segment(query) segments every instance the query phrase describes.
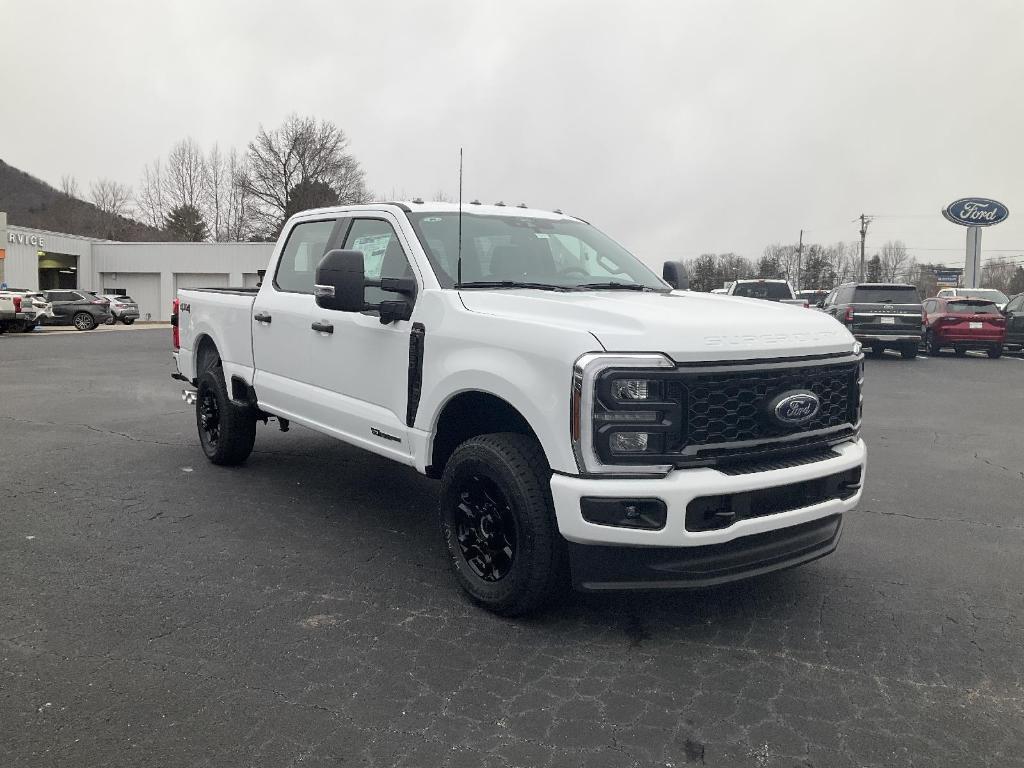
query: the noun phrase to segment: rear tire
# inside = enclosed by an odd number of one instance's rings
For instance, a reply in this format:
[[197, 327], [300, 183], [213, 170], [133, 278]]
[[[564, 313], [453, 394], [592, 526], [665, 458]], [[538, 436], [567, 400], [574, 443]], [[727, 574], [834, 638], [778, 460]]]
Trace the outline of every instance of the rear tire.
[[870, 346], [868, 352], [869, 356], [873, 358], [881, 358], [884, 354], [885, 348], [881, 346]]
[[535, 611], [568, 586], [567, 547], [558, 530], [550, 490], [551, 471], [539, 443], [529, 435], [501, 433], [472, 437], [457, 448], [444, 468], [440, 499], [440, 523], [451, 567], [458, 582], [473, 601], [490, 611], [505, 616], [519, 616]]
[[122, 320], [123, 324], [126, 325], [131, 325], [135, 322], [135, 318], [127, 318]]
[[954, 347], [955, 356], [962, 357], [966, 356], [966, 352], [967, 352], [966, 348], [962, 347]]
[[97, 325], [96, 320], [92, 315], [87, 312], [78, 312], [73, 317], [72, 321], [75, 328], [80, 331], [89, 331], [94, 329]]
[[222, 368], [218, 365], [202, 373], [198, 381], [196, 401], [196, 420], [201, 445], [205, 455], [213, 464], [225, 466], [237, 465], [245, 461], [252, 451], [256, 433], [256, 414], [251, 406], [238, 404], [229, 397], [225, 382]]
[[38, 324], [37, 322], [29, 322], [20, 330], [24, 333], [30, 333], [34, 331]]
[[918, 348], [917, 344], [903, 346], [900, 351], [903, 359], [913, 359], [917, 357], [918, 352]]
[[986, 350], [987, 354], [990, 359], [997, 359], [1001, 357], [1003, 351], [1002, 347], [996, 347]]

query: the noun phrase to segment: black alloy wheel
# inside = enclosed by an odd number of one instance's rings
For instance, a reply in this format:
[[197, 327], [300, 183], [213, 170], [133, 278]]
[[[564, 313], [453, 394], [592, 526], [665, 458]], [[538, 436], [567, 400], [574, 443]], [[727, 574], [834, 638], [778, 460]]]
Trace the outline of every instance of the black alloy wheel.
[[488, 582], [496, 582], [505, 577], [511, 570], [515, 560], [518, 531], [515, 519], [508, 501], [493, 480], [477, 473], [464, 478], [457, 491], [460, 500], [455, 511], [455, 531], [460, 551], [470, 569], [481, 579]]
[[220, 439], [221, 426], [219, 405], [217, 401], [216, 393], [211, 389], [207, 388], [198, 394], [197, 411], [200, 438], [208, 455], [216, 453], [217, 446]]

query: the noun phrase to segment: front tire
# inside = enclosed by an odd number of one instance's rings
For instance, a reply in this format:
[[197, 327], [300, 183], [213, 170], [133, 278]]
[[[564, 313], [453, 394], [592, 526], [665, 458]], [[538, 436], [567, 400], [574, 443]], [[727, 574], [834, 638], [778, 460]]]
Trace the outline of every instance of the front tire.
[[20, 330], [24, 333], [30, 333], [34, 331], [38, 324], [37, 322], [29, 322]]
[[251, 406], [237, 404], [231, 400], [227, 391], [222, 368], [218, 365], [202, 373], [198, 381], [196, 401], [196, 420], [201, 445], [205, 455], [213, 464], [225, 466], [237, 465], [245, 461], [253, 450], [256, 432], [256, 417]]
[[80, 331], [89, 331], [94, 329], [97, 324], [95, 318], [87, 312], [78, 312], [73, 317], [72, 321], [75, 328]]
[[963, 347], [958, 346], [954, 348], [954, 352], [957, 357], [962, 357], [966, 356], [967, 349]]
[[472, 437], [457, 448], [445, 466], [441, 482], [440, 520], [450, 564], [457, 580], [474, 602], [499, 615], [520, 616], [536, 610], [568, 585], [567, 550], [558, 531], [550, 491], [551, 470], [536, 439], [522, 434], [500, 433]]
[[883, 346], [871, 346], [868, 353], [871, 358], [879, 358], [883, 357], [885, 349]]
[[997, 359], [1001, 357], [1003, 351], [1002, 347], [995, 347], [987, 350], [987, 354], [990, 359]]
[[935, 338], [934, 332], [928, 331], [926, 338], [926, 347], [930, 356], [938, 356], [940, 353], [940, 347]]

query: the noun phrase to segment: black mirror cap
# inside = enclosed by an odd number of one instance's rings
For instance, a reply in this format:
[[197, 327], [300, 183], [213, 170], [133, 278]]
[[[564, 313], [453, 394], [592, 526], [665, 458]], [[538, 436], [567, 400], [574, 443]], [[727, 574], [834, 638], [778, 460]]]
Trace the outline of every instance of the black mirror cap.
[[366, 308], [365, 299], [365, 278], [363, 253], [359, 251], [334, 249], [325, 254], [316, 268], [314, 292], [316, 304], [325, 309], [348, 312], [361, 312]]
[[663, 267], [663, 279], [676, 290], [689, 290], [689, 285], [688, 277], [685, 265], [681, 262], [675, 261], [665, 261]]
[[824, 300], [818, 302], [814, 305], [818, 308], [824, 308], [825, 304]]

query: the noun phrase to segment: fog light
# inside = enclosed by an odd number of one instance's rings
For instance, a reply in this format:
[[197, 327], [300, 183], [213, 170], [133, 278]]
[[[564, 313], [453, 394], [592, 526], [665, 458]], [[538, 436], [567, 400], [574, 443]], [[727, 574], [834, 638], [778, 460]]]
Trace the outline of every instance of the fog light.
[[615, 432], [611, 435], [609, 444], [612, 451], [619, 453], [633, 453], [644, 452], [648, 449], [649, 433], [645, 432], [622, 432]]
[[650, 394], [649, 381], [642, 379], [617, 379], [612, 382], [612, 393], [615, 398], [621, 400], [641, 401], [649, 399]]
[[581, 512], [584, 519], [595, 524], [619, 527], [658, 530], [664, 528], [667, 516], [667, 508], [665, 502], [659, 499], [643, 498], [635, 499], [584, 497], [581, 500]]

